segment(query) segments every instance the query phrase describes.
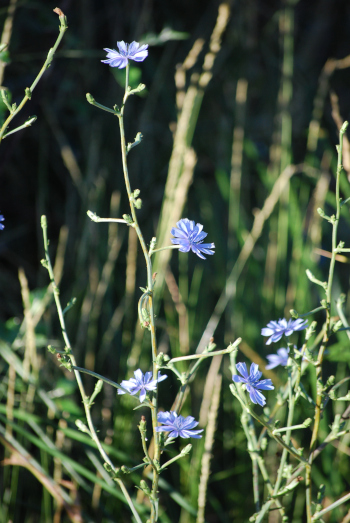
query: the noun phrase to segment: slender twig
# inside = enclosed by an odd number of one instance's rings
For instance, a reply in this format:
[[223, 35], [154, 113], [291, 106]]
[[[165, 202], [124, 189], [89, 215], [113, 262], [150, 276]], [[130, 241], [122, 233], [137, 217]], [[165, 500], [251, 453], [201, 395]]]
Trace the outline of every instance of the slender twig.
[[168, 363], [168, 365], [176, 362], [183, 361], [212, 357], [225, 354], [229, 354], [241, 343], [242, 339], [238, 338], [237, 340], [226, 349], [218, 351], [212, 352], [204, 352], [200, 354], [196, 354], [180, 357], [172, 358]]
[[[139, 226], [129, 178], [127, 159], [127, 147], [125, 138], [124, 123], [123, 119], [126, 101], [131, 93], [129, 85], [129, 63], [126, 68], [125, 92], [123, 100], [123, 105], [118, 115], [120, 131], [122, 159], [124, 178], [126, 188], [129, 199], [130, 206], [133, 223], [135, 229], [145, 258], [147, 270], [148, 311], [149, 313], [149, 325], [151, 333], [152, 356], [153, 366], [153, 379], [156, 380], [158, 375], [157, 354], [157, 348], [155, 328], [155, 322], [153, 300], [153, 288], [152, 265], [146, 244]], [[159, 443], [159, 435], [156, 429], [158, 424], [157, 419], [157, 390], [153, 395], [152, 403], [154, 407], [151, 409], [152, 417], [152, 423], [154, 443], [154, 462], [159, 464], [161, 451]], [[153, 523], [158, 519], [158, 492], [159, 472], [157, 467], [153, 467], [153, 473], [152, 490], [151, 497], [152, 501], [150, 522]]]
[[[60, 23], [59, 34], [54, 46], [50, 49], [46, 59], [40, 71], [31, 86], [25, 90], [26, 94], [18, 106], [12, 110], [10, 114], [5, 121], [0, 130], [0, 144], [5, 135], [7, 128], [16, 115], [21, 111], [24, 106], [31, 97], [33, 91], [43, 75], [50, 65], [53, 59], [55, 53], [62, 39], [65, 32], [68, 28], [67, 22], [66, 18], [60, 9], [59, 17]], [[24, 126], [28, 126], [25, 123]]]
[[[72, 348], [70, 342], [66, 329], [63, 311], [59, 296], [59, 290], [55, 282], [53, 270], [48, 249], [47, 224], [46, 216], [41, 216], [41, 224], [43, 232], [45, 257], [45, 266], [48, 270], [59, 319], [63, 337], [65, 344], [66, 353], [73, 367], [77, 367], [75, 358], [72, 352]], [[117, 470], [116, 468], [103, 448], [94, 427], [91, 415], [91, 407], [90, 400], [85, 391], [79, 371], [73, 369], [80, 392], [91, 437], [95, 443], [103, 459], [111, 468], [116, 475]], [[124, 484], [121, 479], [115, 477], [115, 479], [122, 491], [137, 522], [138, 523], [142, 523], [142, 521], [138, 515], [131, 499]]]
[[315, 521], [319, 519], [324, 515], [344, 503], [350, 499], [350, 493], [346, 495], [339, 499], [335, 502], [329, 505], [324, 509], [320, 511], [315, 513], [312, 518], [312, 521]]
[[306, 469], [306, 501], [307, 521], [310, 523], [312, 519], [311, 506], [311, 469], [313, 458], [313, 453], [317, 441], [321, 415], [323, 393], [323, 389], [321, 381], [322, 377], [322, 366], [324, 354], [326, 349], [331, 332], [331, 314], [332, 288], [337, 250], [337, 235], [340, 216], [341, 201], [340, 200], [340, 176], [343, 169], [342, 165], [343, 141], [344, 134], [348, 126], [348, 122], [345, 122], [340, 130], [339, 137], [338, 156], [336, 176], [336, 213], [334, 217], [331, 221], [332, 227], [332, 254], [330, 263], [328, 280], [326, 288], [326, 321], [323, 339], [318, 354], [316, 369], [316, 377], [318, 385], [315, 413], [314, 424], [310, 445], [310, 450], [309, 465]]

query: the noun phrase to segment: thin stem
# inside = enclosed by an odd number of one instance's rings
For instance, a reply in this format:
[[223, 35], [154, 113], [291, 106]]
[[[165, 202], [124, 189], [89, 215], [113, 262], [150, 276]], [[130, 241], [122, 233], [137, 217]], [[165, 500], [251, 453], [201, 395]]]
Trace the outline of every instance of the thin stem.
[[3, 136], [3, 140], [4, 139], [13, 134], [25, 128], [29, 127], [36, 121], [37, 117], [35, 116], [33, 116], [26, 122], [20, 126], [7, 133]]
[[124, 496], [128, 503], [134, 517], [137, 523], [143, 523], [134, 506], [131, 498], [123, 482], [120, 478], [115, 478], [115, 479], [124, 495]]
[[315, 521], [319, 519], [324, 515], [330, 511], [334, 509], [344, 503], [350, 499], [350, 493], [349, 493], [328, 506], [324, 509], [318, 512], [316, 512], [312, 518], [312, 521]]
[[310, 445], [310, 453], [308, 466], [306, 466], [306, 476], [305, 480], [306, 486], [306, 500], [307, 522], [311, 523], [312, 514], [311, 509], [312, 495], [311, 470], [313, 458], [313, 453], [316, 445], [320, 423], [323, 393], [322, 380], [322, 366], [324, 354], [331, 334], [331, 317], [332, 289], [337, 251], [337, 235], [340, 216], [341, 201], [340, 200], [340, 176], [342, 172], [343, 137], [349, 122], [345, 122], [340, 130], [339, 139], [338, 155], [336, 177], [336, 213], [335, 218], [331, 221], [332, 225], [332, 254], [330, 263], [328, 281], [326, 291], [326, 301], [327, 305], [326, 314], [326, 324], [322, 343], [319, 350], [316, 368], [317, 392], [315, 413], [313, 430]]
[[[285, 441], [289, 448], [292, 429], [293, 418], [294, 416], [295, 396], [293, 395], [292, 374], [291, 369], [292, 368], [288, 367], [288, 379], [289, 401], [289, 410], [287, 424], [288, 429], [287, 429], [284, 441]], [[281, 459], [276, 482], [274, 488], [273, 495], [277, 495], [280, 488], [283, 476], [284, 470], [285, 465], [287, 460], [289, 449], [284, 448]], [[276, 429], [271, 433], [276, 434]]]
[[[147, 279], [149, 318], [151, 336], [153, 371], [153, 379], [156, 380], [158, 376], [157, 353], [157, 349], [153, 300], [153, 288], [152, 265], [146, 244], [139, 226], [129, 178], [127, 162], [127, 149], [125, 137], [124, 122], [123, 120], [126, 102], [130, 92], [129, 87], [129, 63], [126, 68], [126, 73], [125, 92], [123, 100], [123, 105], [118, 115], [120, 131], [122, 159], [124, 179], [135, 229], [145, 258], [147, 270]], [[154, 407], [151, 409], [152, 417], [152, 423], [154, 443], [154, 462], [159, 464], [161, 451], [159, 443], [159, 433], [155, 430], [158, 424], [157, 419], [157, 390], [153, 395], [152, 403]], [[156, 466], [153, 470], [152, 492], [151, 497], [154, 502], [152, 504], [150, 522], [153, 523], [157, 521], [158, 517], [158, 491], [159, 473]]]
[[[337, 242], [337, 234], [340, 215], [340, 177], [342, 170], [343, 136], [349, 123], [345, 122], [342, 127], [339, 134], [339, 139], [338, 156], [336, 178], [336, 213], [335, 218], [332, 222], [333, 231], [332, 232], [332, 255], [330, 264], [328, 281], [327, 285], [326, 294], [327, 307], [326, 312], [326, 327], [322, 343], [318, 355], [316, 371], [316, 376], [317, 380], [320, 380], [322, 376], [322, 368], [323, 358], [330, 334], [331, 308], [332, 292], [332, 288], [336, 258]], [[319, 387], [316, 400], [315, 421], [310, 446], [311, 453], [315, 447], [317, 439], [321, 414], [321, 407], [323, 391], [321, 387]]]
[[180, 245], [170, 245], [172, 246], [167, 246], [160, 248], [150, 250], [149, 254], [150, 256], [154, 254], [155, 252], [159, 252], [164, 250], [175, 249], [179, 249], [180, 247]]
[[141, 436], [142, 446], [146, 459], [147, 457], [148, 463], [153, 467], [151, 468], [156, 469], [156, 467], [152, 459], [149, 455], [146, 442], [146, 431], [141, 429], [139, 426]]
[[[70, 360], [73, 367], [76, 367], [76, 362], [66, 329], [63, 311], [61, 305], [59, 295], [59, 290], [55, 282], [53, 270], [48, 249], [47, 224], [46, 216], [41, 216], [41, 224], [43, 231], [45, 257], [47, 270], [48, 270], [60, 323], [62, 333], [66, 349], [66, 353]], [[95, 443], [103, 459], [111, 468], [115, 473], [118, 471], [103, 448], [95, 430], [92, 420], [91, 413], [91, 407], [88, 396], [86, 394], [79, 371], [74, 369], [75, 376], [81, 396], [91, 437]], [[139, 517], [123, 482], [119, 478], [115, 478], [123, 493], [129, 505], [130, 509], [134, 515], [138, 523], [143, 523]]]
[[[178, 460], [187, 455], [190, 450], [191, 450], [192, 446], [190, 443], [187, 447], [184, 448], [182, 452], [165, 463], [164, 463], [160, 469], [160, 473], [161, 472], [164, 470], [171, 464]], [[185, 448], [187, 450], [184, 452]]]
[[303, 429], [306, 428], [304, 424], [301, 424], [297, 425], [284, 427], [280, 429], [275, 429], [274, 428], [273, 433], [276, 434], [280, 433], [299, 429]]
[[8, 126], [14, 118], [22, 109], [27, 102], [31, 98], [31, 94], [33, 91], [48, 67], [49, 67], [53, 59], [55, 53], [62, 39], [65, 32], [68, 28], [66, 20], [64, 15], [59, 17], [60, 23], [59, 34], [55, 43], [53, 47], [49, 51], [46, 59], [40, 71], [32, 84], [29, 89], [29, 92], [26, 88], [26, 93], [24, 97], [18, 107], [13, 111], [10, 114], [5, 121], [0, 130], [0, 144], [4, 137], [6, 130]]
[[[289, 445], [287, 445], [283, 438], [273, 433], [273, 429], [258, 415], [254, 412], [251, 408], [240, 396], [236, 394], [236, 396], [239, 400], [241, 404], [244, 409], [261, 424], [265, 427], [269, 435], [274, 439], [285, 449], [299, 461], [307, 465], [307, 462], [304, 457], [299, 454], [294, 448]], [[237, 388], [241, 385], [235, 384]]]
[[78, 367], [74, 365], [73, 364], [72, 369], [92, 376], [107, 383], [113, 387], [121, 390], [125, 393], [129, 394], [129, 391], [125, 389], [117, 383], [99, 374], [84, 368]]
[[[237, 387], [237, 396], [243, 408], [241, 419], [243, 428], [246, 435], [252, 461], [256, 460], [258, 465], [266, 487], [270, 496], [273, 496], [273, 488], [266, 468], [264, 459], [261, 455], [257, 437], [256, 436], [255, 429], [252, 417], [247, 415], [245, 397], [241, 387]], [[273, 502], [277, 506], [282, 517], [285, 515], [283, 507], [278, 499], [269, 500], [267, 510]], [[256, 469], [254, 463], [252, 464], [253, 470], [253, 486], [255, 492], [257, 487]], [[236, 353], [234, 352], [230, 356], [232, 370], [236, 368]], [[254, 495], [256, 506], [257, 504], [256, 491]], [[259, 517], [256, 521], [262, 521]]]
[[241, 343], [242, 339], [238, 338], [235, 342], [226, 349], [221, 350], [219, 351], [196, 354], [180, 357], [175, 358], [171, 359], [168, 363], [168, 365], [176, 362], [189, 360], [200, 359], [210, 357], [212, 357], [225, 354], [229, 354]]
[[129, 225], [126, 221], [126, 220], [118, 218], [100, 218], [92, 220], [98, 223], [104, 222], [111, 223], [121, 223]]

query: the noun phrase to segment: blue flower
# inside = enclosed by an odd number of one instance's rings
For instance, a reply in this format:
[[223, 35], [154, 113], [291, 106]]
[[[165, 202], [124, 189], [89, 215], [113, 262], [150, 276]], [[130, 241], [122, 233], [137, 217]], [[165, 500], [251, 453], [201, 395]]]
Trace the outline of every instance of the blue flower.
[[269, 364], [264, 368], [268, 369], [272, 369], [280, 365], [282, 366], [286, 366], [288, 361], [289, 353], [290, 349], [282, 348], [281, 348], [277, 350], [277, 354], [273, 354], [267, 355], [267, 359], [269, 360]]
[[[120, 385], [127, 390], [130, 395], [136, 395], [140, 390], [140, 394], [139, 398], [140, 402], [143, 402], [146, 396], [147, 391], [155, 391], [158, 383], [166, 379], [167, 377], [166, 375], [162, 375], [158, 371], [158, 378], [155, 380], [152, 379], [153, 375], [152, 372], [146, 372], [144, 375], [141, 370], [139, 369], [133, 372], [135, 377], [128, 380], [123, 380]], [[125, 392], [118, 388], [118, 394], [125, 394]]]
[[287, 320], [283, 318], [276, 321], [270, 321], [265, 328], [261, 329], [261, 335], [266, 336], [270, 336], [266, 343], [268, 345], [281, 339], [283, 335], [290, 336], [293, 332], [302, 330], [306, 328], [307, 324], [307, 320], [298, 319], [294, 320], [290, 319], [287, 323]]
[[148, 54], [148, 44], [144, 45], [141, 45], [135, 41], [130, 44], [126, 44], [124, 41], [117, 42], [119, 52], [113, 49], [105, 48], [104, 49], [107, 53], [107, 59], [100, 62], [108, 64], [112, 67], [117, 67], [120, 69], [125, 68], [128, 64], [129, 59], [139, 62], [144, 61]]
[[262, 393], [261, 393], [256, 389], [267, 390], [273, 390], [274, 388], [271, 379], [266, 379], [259, 381], [262, 375], [258, 368], [258, 365], [254, 363], [251, 364], [250, 371], [250, 375], [248, 375], [247, 367], [245, 363], [237, 363], [236, 368], [243, 377], [235, 375], [232, 376], [233, 381], [236, 383], [240, 382], [245, 384], [247, 390], [250, 396], [251, 401], [256, 404], [263, 406], [266, 404], [266, 400]]
[[203, 232], [203, 225], [199, 224], [186, 218], [181, 220], [176, 224], [177, 228], [173, 227], [171, 230], [171, 234], [176, 237], [171, 239], [172, 244], [180, 245], [179, 251], [184, 252], [189, 252], [189, 249], [202, 259], [206, 259], [202, 254], [212, 255], [215, 252], [210, 249], [216, 248], [214, 243], [202, 243], [203, 239], [207, 236], [207, 233]]
[[174, 410], [169, 412], [162, 412], [158, 413], [157, 420], [164, 426], [156, 427], [155, 431], [160, 432], [169, 432], [169, 437], [174, 438], [179, 436], [182, 438], [188, 438], [192, 437], [197, 439], [203, 437], [199, 434], [204, 430], [191, 430], [199, 424], [195, 419], [191, 416], [187, 416], [185, 419], [182, 415], [178, 415]]
[[[5, 220], [4, 216], [0, 214], [0, 222], [4, 221]], [[5, 224], [0, 223], [0, 230], [3, 230], [5, 226], [3, 225]]]

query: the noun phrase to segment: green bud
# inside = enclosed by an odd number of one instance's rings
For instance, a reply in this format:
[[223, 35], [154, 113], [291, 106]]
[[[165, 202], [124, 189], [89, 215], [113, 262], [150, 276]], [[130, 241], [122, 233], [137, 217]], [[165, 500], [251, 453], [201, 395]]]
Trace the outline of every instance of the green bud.
[[87, 426], [79, 419], [78, 418], [75, 422], [76, 425], [79, 430], [90, 435], [90, 432]]
[[151, 494], [151, 492], [145, 480], [141, 480], [140, 483], [140, 487], [143, 492], [148, 496], [152, 495]]
[[112, 468], [110, 464], [106, 462], [103, 465], [104, 469], [109, 473], [112, 472], [113, 469]]
[[87, 212], [88, 217], [93, 221], [95, 222], [99, 222], [98, 221], [100, 217], [96, 215], [97, 214], [89, 210]]
[[335, 381], [335, 376], [333, 375], [331, 375], [328, 379], [326, 383], [326, 387], [330, 387], [334, 385]]
[[56, 354], [57, 350], [53, 347], [51, 346], [53, 345], [48, 345], [47, 348], [50, 353], [55, 354]]
[[338, 398], [335, 390], [333, 389], [331, 389], [328, 394], [329, 398], [334, 401], [337, 401]]
[[95, 98], [94, 100], [93, 96], [89, 93], [86, 94], [86, 98], [88, 102], [88, 103], [93, 104], [95, 103]]
[[98, 380], [96, 384], [94, 389], [94, 393], [95, 395], [99, 394], [102, 390], [103, 386], [103, 380]]
[[76, 301], [76, 297], [73, 297], [67, 304], [67, 305], [63, 311], [63, 315], [64, 315], [75, 305]]
[[260, 447], [262, 451], [266, 450], [268, 443], [268, 441], [266, 437], [263, 437], [260, 444]]
[[27, 87], [25, 90], [25, 94], [29, 100], [31, 99], [32, 95], [32, 90], [31, 92], [30, 88]]
[[133, 220], [131, 216], [127, 214], [123, 214], [122, 216], [126, 223], [130, 225], [133, 225]]
[[343, 134], [345, 133], [347, 129], [349, 124], [348, 121], [345, 121], [342, 126], [340, 130], [340, 133]]
[[135, 200], [134, 204], [137, 209], [141, 209], [142, 205], [142, 200], [139, 198]]
[[312, 423], [313, 422], [312, 418], [307, 418], [303, 423], [302, 425], [306, 428], [309, 427]]
[[335, 333], [344, 326], [343, 325], [343, 324], [341, 320], [338, 320], [332, 327], [332, 331]]
[[192, 444], [188, 444], [188, 445], [184, 447], [181, 451], [182, 456], [183, 455], [188, 455], [192, 448]]
[[162, 367], [163, 366], [170, 360], [170, 357], [168, 355], [161, 352], [162, 353], [159, 353], [156, 359], [156, 363], [158, 367]]
[[139, 429], [141, 433], [145, 433], [146, 431], [147, 426], [146, 419], [144, 416], [141, 416], [140, 424], [139, 425]]
[[103, 465], [104, 468], [108, 473], [112, 479], [118, 478], [120, 469], [119, 468], [115, 469], [113, 469], [111, 465], [109, 463], [105, 462]]

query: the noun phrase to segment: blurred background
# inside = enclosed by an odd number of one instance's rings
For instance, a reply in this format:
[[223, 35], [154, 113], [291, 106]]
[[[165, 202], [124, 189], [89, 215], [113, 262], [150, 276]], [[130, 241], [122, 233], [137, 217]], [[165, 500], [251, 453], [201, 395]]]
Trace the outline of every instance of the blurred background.
[[[58, 5], [67, 16], [69, 28], [52, 63], [11, 128], [21, 125], [30, 115], [38, 118], [33, 126], [3, 140], [0, 152], [0, 211], [5, 217], [5, 229], [0, 234], [0, 413], [0, 422], [6, 425], [11, 394], [12, 433], [57, 482], [65, 479], [85, 522], [131, 521], [129, 511], [109, 484], [97, 455], [73, 422], [84, 417], [74, 379], [46, 349], [48, 344], [64, 349], [47, 273], [40, 262], [44, 255], [40, 216], [47, 215], [50, 246], [63, 307], [75, 296], [76, 303], [66, 316], [67, 328], [78, 364], [120, 383], [140, 367], [145, 372], [151, 368], [149, 333], [137, 327], [137, 303], [146, 280], [145, 264], [133, 230], [116, 224], [95, 224], [86, 215], [88, 209], [103, 217], [120, 217], [129, 210], [122, 171], [118, 119], [86, 103], [86, 93], [91, 93], [98, 103], [111, 107], [122, 102], [125, 71], [105, 66], [103, 47], [116, 48], [117, 41], [149, 43], [149, 57], [142, 63], [131, 63], [130, 80], [133, 87], [145, 82], [147, 90], [129, 99], [125, 114], [126, 138], [130, 143], [140, 130], [144, 139], [128, 156], [132, 189], [140, 189], [143, 205], [137, 216], [147, 244], [157, 234], [158, 247], [170, 245], [170, 230], [181, 217], [201, 223], [217, 251], [205, 261], [176, 252], [154, 258], [157, 275], [157, 327], [159, 350], [174, 357], [202, 350], [212, 335], [219, 350], [240, 336], [244, 339], [238, 359], [263, 365], [269, 352], [259, 331], [269, 321], [288, 316], [291, 307], [303, 313], [318, 306], [322, 294], [305, 278], [306, 267], [322, 280], [327, 279], [332, 228], [315, 211], [320, 206], [330, 215], [334, 212], [334, 177], [339, 128], [350, 112], [350, 3], [344, 0], [231, 1], [65, 0]], [[247, 521], [253, 512], [251, 464], [239, 418], [241, 412], [228, 389], [231, 378], [228, 359], [203, 362], [191, 387], [182, 414], [195, 416], [205, 428], [210, 418], [214, 439], [209, 445], [212, 456], [203, 511], [207, 522]], [[59, 24], [53, 0], [11, 1], [0, 1], [0, 24], [12, 23], [2, 85], [11, 92], [12, 102], [19, 103], [38, 73], [58, 35]], [[131, 397], [116, 398], [115, 390], [105, 384], [93, 410], [93, 418], [117, 465], [134, 466], [143, 458], [137, 429], [140, 413]], [[0, 472], [1, 522], [68, 521], [66, 513], [59, 514], [51, 497], [27, 469], [6, 466]], [[204, 444], [204, 437], [190, 456], [166, 472], [161, 490], [161, 522], [205, 521], [197, 511]], [[330, 502], [349, 489], [349, 445], [345, 442], [346, 451], [328, 447], [316, 467], [315, 488], [324, 482]], [[326, 372], [341, 380], [349, 373], [349, 346], [345, 333], [336, 335], [327, 355]], [[334, 284], [335, 297], [349, 291], [349, 259], [340, 256]], [[160, 406], [169, 411], [180, 385], [171, 374], [159, 389]], [[304, 496], [302, 488], [288, 497], [286, 505], [291, 522], [303, 521]], [[342, 195], [349, 198], [350, 148], [345, 138]], [[78, 458], [83, 471], [51, 453], [46, 437], [67, 456]], [[276, 473], [280, 451], [270, 442], [267, 452], [270, 473]], [[349, 212], [345, 208], [338, 236], [349, 245]], [[132, 485], [142, 476], [137, 474], [125, 480], [144, 511], [148, 505]], [[266, 372], [277, 387], [287, 378], [283, 372]], [[343, 506], [326, 521], [341, 522], [348, 510]], [[309, 433], [298, 435], [298, 444], [308, 446]], [[299, 416], [310, 416], [309, 406], [301, 404]], [[87, 390], [91, 393], [96, 381], [85, 376]], [[0, 119], [6, 119], [6, 108], [0, 104]], [[322, 429], [326, 435], [329, 420], [325, 415]], [[309, 390], [316, 386], [311, 372]], [[273, 512], [266, 521], [279, 521]], [[9, 456], [1, 447], [2, 460]]]

